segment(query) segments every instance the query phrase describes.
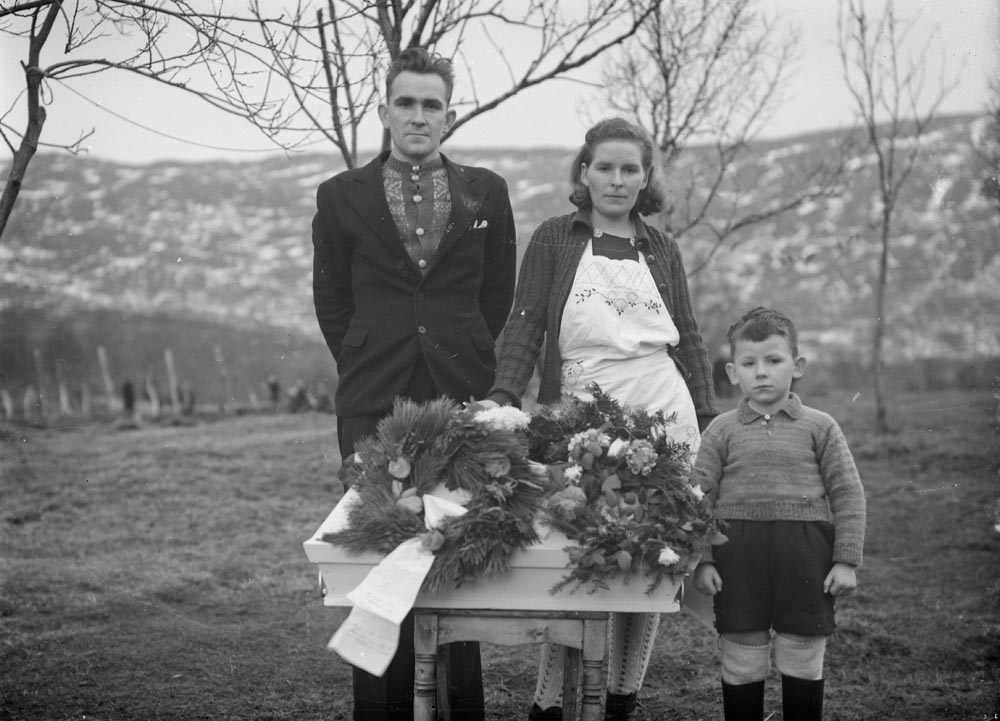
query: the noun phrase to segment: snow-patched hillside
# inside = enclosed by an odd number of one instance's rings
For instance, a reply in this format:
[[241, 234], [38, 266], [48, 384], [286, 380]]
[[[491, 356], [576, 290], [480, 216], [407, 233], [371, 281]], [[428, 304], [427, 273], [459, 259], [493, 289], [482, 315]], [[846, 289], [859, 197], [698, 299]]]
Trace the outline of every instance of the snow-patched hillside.
[[[115, 309], [123, 313], [180, 315], [238, 327], [285, 329], [319, 342], [312, 309], [310, 228], [316, 185], [341, 167], [331, 154], [237, 163], [163, 163], [129, 166], [55, 153], [34, 158], [16, 208], [0, 246], [0, 309], [34, 307], [63, 317], [85, 309]], [[793, 311], [809, 342], [849, 349], [869, 333], [878, 242], [872, 223], [878, 212], [871, 154], [858, 154], [850, 158], [844, 194], [807, 203], [777, 219], [749, 227], [712, 253], [712, 235], [698, 229], [679, 238], [690, 278], [705, 336], [716, 344], [735, 315], [756, 303], [773, 304]], [[979, 193], [980, 167], [974, 140], [984, 120], [965, 116], [943, 119], [924, 141], [920, 163], [905, 190], [894, 232], [889, 302], [893, 352], [902, 357], [952, 352], [968, 355], [1000, 352], [1000, 222], [993, 206]], [[484, 150], [447, 149], [454, 160], [488, 166], [508, 179], [522, 251], [534, 227], [547, 216], [568, 212], [568, 165], [574, 153], [568, 149]], [[740, 161], [740, 186], [725, 189], [738, 211], [762, 207], [793, 190], [797, 171], [833, 154], [838, 140], [829, 133], [761, 144]], [[706, 157], [696, 149], [683, 156], [671, 176], [683, 179]], [[675, 186], [675, 203], [685, 200]]]

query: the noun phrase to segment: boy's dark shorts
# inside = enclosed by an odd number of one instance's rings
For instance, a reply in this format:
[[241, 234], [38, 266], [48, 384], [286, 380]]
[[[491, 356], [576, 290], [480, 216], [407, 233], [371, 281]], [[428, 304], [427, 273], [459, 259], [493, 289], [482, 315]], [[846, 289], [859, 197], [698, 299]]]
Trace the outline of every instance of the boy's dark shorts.
[[778, 632], [808, 636], [830, 635], [834, 630], [834, 597], [823, 592], [823, 583], [832, 566], [834, 531], [832, 524], [824, 521], [757, 521], [729, 520], [724, 530], [729, 542], [714, 548], [715, 565], [722, 579], [722, 591], [713, 598], [718, 633], [735, 633], [773, 629]]

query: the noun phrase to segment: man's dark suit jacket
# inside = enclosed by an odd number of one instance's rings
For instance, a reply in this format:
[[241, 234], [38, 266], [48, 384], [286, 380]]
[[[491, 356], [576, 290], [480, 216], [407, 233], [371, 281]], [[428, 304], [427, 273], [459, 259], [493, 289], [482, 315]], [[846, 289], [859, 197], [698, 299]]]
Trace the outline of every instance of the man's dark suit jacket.
[[439, 392], [459, 401], [484, 397], [493, 380], [496, 366], [494, 343], [505, 322], [512, 303], [516, 269], [516, 235], [506, 183], [500, 176], [486, 169], [459, 165], [444, 159], [451, 191], [451, 215], [437, 251], [424, 274], [406, 252], [386, 200], [381, 169], [387, 152], [360, 169], [345, 171], [322, 183], [317, 190], [317, 212], [312, 222], [314, 253], [313, 283], [315, 307], [321, 331], [337, 363], [339, 380], [335, 398], [337, 415], [344, 417], [384, 414], [391, 409], [394, 398], [405, 390], [418, 358], [422, 355]]

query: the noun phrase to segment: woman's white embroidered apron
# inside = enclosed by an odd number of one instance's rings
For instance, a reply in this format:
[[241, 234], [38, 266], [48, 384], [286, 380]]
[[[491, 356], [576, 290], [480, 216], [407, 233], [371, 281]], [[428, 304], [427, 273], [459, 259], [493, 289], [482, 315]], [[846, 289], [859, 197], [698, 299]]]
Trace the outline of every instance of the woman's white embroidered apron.
[[592, 243], [588, 240], [563, 312], [559, 343], [562, 360], [562, 393], [586, 400], [593, 398], [585, 389], [588, 384], [597, 383], [603, 391], [625, 405], [653, 413], [661, 409], [667, 417], [676, 412], [676, 422], [667, 427], [669, 437], [689, 444], [695, 453], [700, 440], [696, 414], [689, 390], [665, 347], [679, 343], [679, 333], [662, 300], [642, 253], [638, 261], [614, 260], [592, 254]]

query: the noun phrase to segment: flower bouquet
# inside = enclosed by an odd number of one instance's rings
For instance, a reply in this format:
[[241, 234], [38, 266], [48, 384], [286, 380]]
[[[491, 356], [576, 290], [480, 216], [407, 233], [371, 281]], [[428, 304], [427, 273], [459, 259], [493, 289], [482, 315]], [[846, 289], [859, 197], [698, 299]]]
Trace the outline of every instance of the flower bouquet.
[[[431, 593], [506, 572], [510, 553], [527, 547], [539, 540], [533, 523], [549, 491], [545, 467], [529, 461], [526, 431], [529, 417], [515, 407], [480, 408], [472, 403], [467, 409], [445, 398], [422, 404], [398, 398], [392, 413], [379, 423], [376, 434], [357, 442], [354, 455], [342, 465], [339, 477], [361, 497], [349, 509], [347, 527], [324, 535], [321, 540], [338, 545], [353, 553], [372, 551], [385, 554], [415, 536], [436, 556], [421, 589]], [[466, 508], [464, 515], [448, 517], [429, 531], [426, 524], [428, 494], [452, 499]]]
[[552, 590], [585, 588], [592, 592], [608, 586], [608, 580], [619, 575], [626, 581], [639, 574], [648, 580], [647, 593], [652, 593], [666, 577], [687, 573], [709, 547], [728, 540], [717, 528], [703, 493], [689, 484], [691, 453], [688, 445], [671, 439], [665, 431], [674, 418], [627, 409], [591, 384], [592, 401], [572, 400], [557, 408], [544, 410], [532, 418], [528, 429], [530, 458], [548, 466], [553, 491], [545, 500], [543, 512], [545, 522], [578, 544], [567, 548], [570, 572]]

